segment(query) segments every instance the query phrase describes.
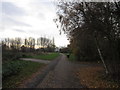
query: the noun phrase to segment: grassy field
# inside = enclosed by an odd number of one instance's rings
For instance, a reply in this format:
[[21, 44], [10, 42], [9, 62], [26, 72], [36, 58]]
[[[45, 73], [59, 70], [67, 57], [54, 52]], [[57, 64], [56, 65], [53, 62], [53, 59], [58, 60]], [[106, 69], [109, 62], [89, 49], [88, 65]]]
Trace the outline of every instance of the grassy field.
[[29, 55], [25, 57], [28, 58], [33, 58], [46, 60], [52, 60], [56, 58], [61, 54], [57, 53], [48, 53], [46, 54], [34, 55]]
[[[3, 82], [3, 88], [15, 88], [24, 80], [30, 77], [33, 73], [37, 72], [40, 68], [44, 66], [44, 64], [33, 62], [29, 61], [25, 61], [15, 60], [16, 61], [12, 61], [8, 63], [5, 65], [3, 65], [3, 71], [5, 72], [6, 70], [6, 77], [4, 77], [2, 84]], [[18, 67], [19, 65], [19, 69]], [[13, 73], [10, 73], [11, 72]]]

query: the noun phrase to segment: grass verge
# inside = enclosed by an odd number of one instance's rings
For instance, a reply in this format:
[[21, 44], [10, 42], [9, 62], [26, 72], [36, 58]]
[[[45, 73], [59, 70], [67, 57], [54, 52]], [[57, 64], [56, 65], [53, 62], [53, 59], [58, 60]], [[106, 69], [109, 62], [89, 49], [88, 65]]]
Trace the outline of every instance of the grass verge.
[[30, 55], [25, 57], [28, 58], [32, 58], [39, 59], [48, 60], [52, 60], [56, 58], [61, 54], [58, 53], [49, 53], [45, 54], [35, 55]]
[[[68, 60], [73, 62], [77, 60], [76, 59], [75, 55], [71, 54], [70, 55], [68, 59], [70, 59]], [[63, 53], [67, 56], [69, 53]]]
[[19, 86], [23, 80], [27, 79], [28, 78], [34, 73], [38, 71], [43, 65], [44, 67], [44, 64], [34, 62], [28, 61], [24, 61], [16, 60], [11, 62], [13, 63], [11, 64], [17, 64], [15, 65], [14, 66], [14, 67], [7, 65], [12, 68], [11, 70], [13, 70], [13, 68], [14, 68], [18, 67], [16, 65], [18, 64], [22, 67], [19, 68], [19, 72], [16, 73], [12, 75], [8, 75], [10, 76], [4, 78], [2, 84], [3, 82], [3, 88], [15, 88]]

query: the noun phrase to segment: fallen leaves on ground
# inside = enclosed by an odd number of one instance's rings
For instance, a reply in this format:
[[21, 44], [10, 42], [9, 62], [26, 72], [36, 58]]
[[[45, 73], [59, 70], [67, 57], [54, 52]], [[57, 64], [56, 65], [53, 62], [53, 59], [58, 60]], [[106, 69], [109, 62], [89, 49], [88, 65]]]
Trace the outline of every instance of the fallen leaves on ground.
[[89, 65], [85, 67], [80, 67], [77, 72], [76, 74], [79, 79], [81, 84], [87, 86], [89, 88], [120, 88], [120, 84], [119, 86], [118, 84], [114, 82], [108, 81], [107, 80], [102, 78], [104, 70], [105, 69], [101, 66], [96, 66], [98, 65], [95, 66]]

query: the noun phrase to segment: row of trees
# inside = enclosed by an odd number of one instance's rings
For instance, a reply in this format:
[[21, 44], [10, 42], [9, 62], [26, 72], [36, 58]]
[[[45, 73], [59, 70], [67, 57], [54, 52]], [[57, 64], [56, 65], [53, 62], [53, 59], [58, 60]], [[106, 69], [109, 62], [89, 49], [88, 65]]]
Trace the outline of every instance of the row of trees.
[[15, 39], [6, 38], [3, 40], [2, 40], [1, 44], [2, 42], [2, 46], [3, 50], [20, 50], [24, 51], [29, 50], [27, 51], [33, 50], [31, 51], [35, 50], [35, 48], [39, 49], [40, 48], [44, 48], [42, 49], [47, 48], [55, 48], [54, 39], [53, 37], [53, 40], [49, 39], [50, 38], [42, 37], [36, 39], [38, 40], [35, 40], [35, 38], [30, 37], [28, 38], [23, 39], [19, 38], [13, 38]]
[[57, 12], [58, 18], [54, 20], [57, 24], [59, 21], [61, 29], [60, 31], [63, 30], [67, 35], [70, 40], [70, 46], [72, 51], [76, 56], [78, 60], [96, 60], [101, 59], [101, 61], [102, 61], [106, 71], [106, 73], [108, 73], [115, 78], [117, 79], [115, 80], [120, 80], [119, 75], [120, 77], [120, 2], [76, 2], [78, 1], [69, 2], [62, 0], [58, 3], [58, 10]]

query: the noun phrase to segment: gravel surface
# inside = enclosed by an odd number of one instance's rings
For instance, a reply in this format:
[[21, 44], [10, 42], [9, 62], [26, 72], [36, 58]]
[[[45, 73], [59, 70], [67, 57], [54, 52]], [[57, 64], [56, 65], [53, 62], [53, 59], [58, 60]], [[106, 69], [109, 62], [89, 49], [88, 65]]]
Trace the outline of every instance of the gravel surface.
[[20, 58], [20, 60], [31, 61], [42, 63], [47, 64], [51, 62], [52, 61], [46, 60], [37, 59], [29, 58]]
[[59, 61], [60, 59], [61, 61], [61, 55], [52, 61], [43, 69], [41, 70], [40, 68], [40, 73], [38, 75], [28, 82], [21, 86], [19, 87], [22, 88], [36, 88], [38, 84], [40, 84], [44, 79], [47, 74], [48, 76], [49, 71], [53, 70]]
[[41, 70], [40, 74], [39, 74], [33, 79], [29, 81], [31, 82], [26, 83], [23, 88], [84, 88], [84, 86], [80, 84], [80, 82], [78, 78], [76, 77], [75, 73], [77, 69], [80, 65], [81, 64], [75, 63], [68, 61], [67, 57], [63, 54], [61, 54], [61, 55], [49, 63], [45, 68]]
[[62, 54], [61, 57], [61, 58], [58, 63], [55, 67], [55, 68], [49, 71], [49, 72], [45, 77], [42, 82], [38, 84], [37, 88], [83, 88], [83, 87], [79, 82], [75, 75], [74, 74], [76, 66], [75, 63], [70, 62], [68, 61], [66, 56]]

